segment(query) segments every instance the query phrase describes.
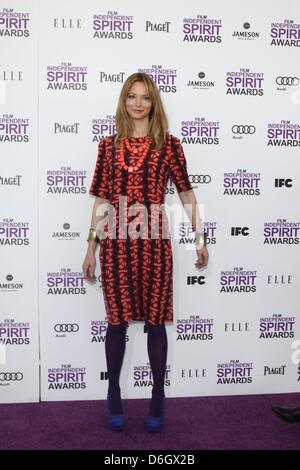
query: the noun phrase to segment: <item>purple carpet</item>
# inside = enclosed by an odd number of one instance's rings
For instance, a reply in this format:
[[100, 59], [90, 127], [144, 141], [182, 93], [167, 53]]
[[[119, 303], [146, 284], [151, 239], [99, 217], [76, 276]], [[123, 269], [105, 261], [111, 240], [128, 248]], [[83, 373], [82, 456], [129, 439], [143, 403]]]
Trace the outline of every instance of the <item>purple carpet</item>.
[[0, 404], [1, 435], [0, 450], [89, 450], [93, 449], [112, 450], [205, 450], [217, 449], [222, 450], [287, 450], [300, 449], [300, 423], [290, 424], [281, 420], [270, 411], [273, 404], [288, 406], [300, 406], [300, 394], [281, 394], [279, 395], [264, 395], [188, 398], [167, 398], [165, 428], [161, 433], [153, 435], [146, 431], [144, 422], [148, 409], [148, 400], [124, 400], [124, 409], [127, 419], [127, 426], [125, 432], [117, 433], [108, 430], [106, 424], [106, 401], [53, 402], [30, 404]]

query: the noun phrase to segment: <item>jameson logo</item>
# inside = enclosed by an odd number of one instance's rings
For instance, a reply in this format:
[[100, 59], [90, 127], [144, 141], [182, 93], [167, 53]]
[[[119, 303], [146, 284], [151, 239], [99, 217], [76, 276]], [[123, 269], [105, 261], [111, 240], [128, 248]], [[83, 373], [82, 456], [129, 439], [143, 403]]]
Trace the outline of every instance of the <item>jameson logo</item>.
[[0, 119], [0, 142], [25, 143], [29, 141], [29, 137], [28, 133], [29, 129], [29, 118], [23, 118], [17, 117], [12, 114], [8, 115], [9, 114], [4, 114]]
[[[148, 365], [140, 365], [134, 366], [133, 371], [133, 377], [134, 387], [153, 387], [153, 377], [151, 367], [149, 363], [146, 364]], [[166, 365], [165, 372], [164, 381], [164, 385], [166, 386], [170, 386], [170, 375], [171, 369], [170, 365]]]
[[87, 170], [74, 170], [70, 167], [62, 167], [58, 170], [47, 170], [47, 178], [46, 182], [47, 186], [47, 194], [86, 194], [86, 186]]
[[48, 390], [81, 389], [86, 389], [86, 375], [87, 371], [86, 367], [73, 367], [70, 365], [64, 365], [64, 364], [57, 368], [52, 368], [48, 369], [47, 377], [48, 379]]
[[232, 35], [234, 37], [240, 40], [252, 40], [258, 38], [259, 38], [259, 32], [250, 31], [250, 24], [247, 22], [246, 21], [243, 25], [244, 30], [235, 30]]
[[65, 241], [74, 240], [80, 237], [80, 232], [70, 230], [71, 227], [69, 223], [67, 222], [62, 225], [64, 230], [62, 231], [56, 231], [52, 233], [52, 238], [56, 239], [57, 240], [61, 240]]
[[217, 384], [248, 384], [252, 383], [252, 378], [253, 364], [252, 362], [248, 363], [243, 363], [238, 360], [232, 360], [226, 364], [217, 364]]
[[239, 71], [226, 72], [226, 88], [227, 86], [226, 94], [237, 95], [260, 96], [264, 94], [263, 86], [264, 82], [264, 73], [258, 72], [252, 72], [248, 69], [241, 68]]
[[197, 117], [192, 120], [184, 121], [181, 122], [181, 142], [185, 144], [217, 145], [220, 143], [219, 135], [220, 127], [220, 123], [217, 121], [212, 121], [208, 120], [203, 117]]
[[232, 271], [221, 271], [220, 276], [220, 293], [243, 293], [256, 292], [256, 287], [257, 271], [248, 271], [241, 267], [234, 267]]
[[0, 37], [28, 37], [30, 34], [29, 30], [30, 24], [30, 13], [20, 12], [16, 11], [12, 8], [4, 8], [0, 13]]
[[94, 119], [92, 121], [92, 142], [100, 142], [104, 138], [109, 135], [113, 135], [116, 133], [115, 116], [110, 116], [108, 115], [107, 117]]
[[6, 319], [2, 322], [0, 322], [0, 345], [30, 345], [30, 322], [19, 322], [14, 319]]
[[176, 330], [177, 336], [176, 341], [188, 341], [201, 340], [199, 341], [212, 340], [213, 338], [213, 319], [201, 318], [198, 316], [191, 315], [189, 318], [177, 320]]
[[193, 42], [216, 43], [221, 43], [222, 39], [220, 32], [222, 27], [222, 20], [217, 19], [209, 18], [205, 15], [198, 15], [194, 18], [183, 18], [183, 42]]
[[74, 272], [68, 268], [63, 268], [58, 272], [53, 272], [47, 273], [47, 295], [77, 295], [86, 294], [86, 289], [84, 286], [84, 278], [82, 272]]
[[289, 338], [294, 338], [295, 332], [294, 333], [295, 325], [295, 317], [286, 315], [278, 314], [274, 314], [269, 317], [261, 317], [259, 321], [259, 339], [267, 339], [282, 338], [280, 339]]
[[107, 14], [97, 14], [93, 15], [92, 24], [93, 34], [93, 38], [104, 39], [133, 39], [133, 16], [121, 15], [116, 11], [108, 11]]
[[256, 173], [248, 172], [247, 169], [237, 169], [236, 172], [230, 173], [224, 173], [223, 186], [224, 190], [222, 194], [230, 196], [260, 196], [261, 173]]
[[283, 244], [288, 245], [299, 245], [299, 240], [300, 222], [296, 222], [288, 221], [285, 219], [278, 219], [274, 222], [264, 222], [264, 244], [275, 245]]
[[271, 23], [271, 32], [270, 30], [271, 41], [270, 46], [288, 47], [300, 47], [300, 24], [296, 24], [293, 20], [289, 20], [285, 19], [282, 23]]
[[300, 123], [292, 123], [288, 120], [281, 120], [280, 123], [269, 123], [267, 127], [267, 137], [268, 141], [267, 146], [282, 147], [300, 147]]
[[47, 86], [47, 90], [55, 90], [83, 91], [87, 90], [87, 67], [74, 65], [70, 62], [62, 62], [61, 65], [52, 65], [47, 66], [47, 72], [46, 76]]
[[194, 79], [187, 82], [187, 86], [193, 89], [203, 90], [207, 90], [215, 87], [215, 81], [210, 80], [206, 79], [206, 74], [203, 72], [199, 72], [198, 75], [197, 80], [195, 76]]
[[5, 281], [0, 280], [0, 291], [5, 292], [17, 292], [22, 290], [24, 286], [24, 284], [15, 280], [14, 281], [14, 276], [11, 274], [7, 274], [5, 278]]

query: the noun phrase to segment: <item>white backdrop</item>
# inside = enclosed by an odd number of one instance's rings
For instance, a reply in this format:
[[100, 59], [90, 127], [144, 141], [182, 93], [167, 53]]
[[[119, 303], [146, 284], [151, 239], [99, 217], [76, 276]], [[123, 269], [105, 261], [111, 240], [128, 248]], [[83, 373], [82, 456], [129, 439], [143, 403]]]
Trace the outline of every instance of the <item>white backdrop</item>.
[[[169, 350], [166, 374], [166, 392], [168, 396], [191, 396], [291, 392], [299, 390], [300, 368], [298, 364], [299, 312], [298, 302], [299, 278], [299, 153], [300, 135], [299, 93], [300, 8], [297, 0], [284, 4], [278, 0], [253, 1], [242, 8], [237, 0], [201, 2], [195, 0], [169, 5], [153, 0], [149, 6], [137, 1], [52, 0], [51, 4], [32, 0], [0, 0], [0, 150], [1, 215], [0, 219], [1, 275], [0, 346], [0, 402], [100, 399], [106, 397], [107, 381], [104, 348], [106, 326], [100, 274], [96, 285], [90, 285], [82, 279], [81, 267], [85, 254], [93, 200], [88, 194], [97, 155], [97, 142], [105, 136], [114, 133], [114, 114], [122, 84], [131, 73], [141, 70], [152, 75], [159, 86], [168, 117], [170, 131], [181, 139], [188, 164], [188, 172], [204, 215], [209, 242], [210, 265], [201, 272], [195, 270], [194, 237], [186, 217], [176, 224], [173, 235], [174, 265], [174, 324], [168, 326]], [[124, 398], [149, 397], [151, 387], [151, 377], [142, 323], [134, 323], [129, 326], [126, 354], [121, 377]], [[169, 184], [166, 202], [170, 205], [180, 202], [174, 186]]]

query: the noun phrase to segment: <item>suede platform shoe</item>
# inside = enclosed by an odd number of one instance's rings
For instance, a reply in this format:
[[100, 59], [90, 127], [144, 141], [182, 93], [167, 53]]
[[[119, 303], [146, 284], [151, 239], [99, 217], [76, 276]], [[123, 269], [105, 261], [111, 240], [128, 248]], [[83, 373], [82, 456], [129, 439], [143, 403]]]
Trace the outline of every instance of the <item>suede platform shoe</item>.
[[123, 430], [125, 425], [125, 421], [124, 414], [120, 414], [116, 415], [111, 414], [110, 409], [110, 397], [108, 394], [107, 398], [108, 416], [108, 423], [110, 430], [115, 431], [121, 431]]
[[146, 427], [148, 432], [159, 432], [162, 430], [164, 421], [165, 407], [165, 396], [161, 397], [161, 408], [162, 412], [160, 416], [156, 417], [149, 415], [147, 416], [146, 423]]

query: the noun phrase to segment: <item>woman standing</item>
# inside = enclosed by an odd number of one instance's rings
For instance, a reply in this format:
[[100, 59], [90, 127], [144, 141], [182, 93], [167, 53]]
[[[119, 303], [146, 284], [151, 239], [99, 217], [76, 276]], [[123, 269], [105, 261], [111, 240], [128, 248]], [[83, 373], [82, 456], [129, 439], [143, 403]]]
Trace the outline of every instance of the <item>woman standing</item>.
[[[89, 280], [95, 280], [95, 251], [98, 240], [100, 244], [100, 262], [104, 300], [108, 325], [105, 346], [108, 376], [108, 420], [111, 430], [123, 430], [125, 421], [123, 413], [119, 380], [125, 349], [126, 329], [130, 320], [145, 322], [147, 331], [147, 346], [153, 378], [152, 396], [146, 423], [148, 431], [161, 431], [164, 418], [164, 383], [167, 353], [167, 336], [164, 322], [173, 322], [173, 268], [171, 238], [165, 235], [168, 230], [165, 213], [151, 209], [163, 208], [167, 183], [169, 177], [175, 185], [196, 233], [196, 246], [197, 260], [195, 265], [198, 269], [208, 264], [208, 254], [203, 229], [194, 192], [188, 177], [185, 157], [179, 139], [167, 132], [167, 121], [158, 89], [152, 79], [145, 73], [135, 73], [126, 80], [121, 91], [116, 116], [116, 135], [106, 137], [99, 143], [97, 160], [90, 191], [96, 198], [93, 209], [87, 252], [83, 265], [84, 276]], [[125, 201], [125, 230], [123, 223]]]

